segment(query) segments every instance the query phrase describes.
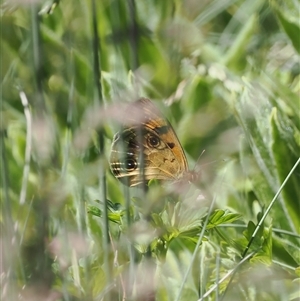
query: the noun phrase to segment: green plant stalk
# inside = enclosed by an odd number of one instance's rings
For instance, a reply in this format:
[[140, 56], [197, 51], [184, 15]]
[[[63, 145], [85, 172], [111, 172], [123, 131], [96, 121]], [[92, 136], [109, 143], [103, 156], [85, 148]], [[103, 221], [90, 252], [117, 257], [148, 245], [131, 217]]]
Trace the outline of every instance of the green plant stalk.
[[244, 258], [246, 255], [254, 239], [265, 219], [268, 215], [275, 202], [280, 194], [282, 190], [293, 173], [298, 165], [300, 164], [300, 158], [298, 158], [297, 162], [296, 162], [284, 181], [280, 187], [269, 205], [266, 210], [264, 214], [256, 227], [255, 231], [254, 231], [250, 240], [242, 256]]

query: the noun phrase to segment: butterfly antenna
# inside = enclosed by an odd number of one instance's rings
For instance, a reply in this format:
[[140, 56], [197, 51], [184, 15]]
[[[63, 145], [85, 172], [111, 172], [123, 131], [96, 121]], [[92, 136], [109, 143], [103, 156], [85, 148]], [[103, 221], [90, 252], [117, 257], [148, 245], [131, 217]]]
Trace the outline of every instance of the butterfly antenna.
[[193, 170], [195, 170], [198, 165], [201, 165], [199, 163], [201, 158], [205, 151], [205, 149], [204, 149], [199, 156], [196, 162]]
[[227, 159], [222, 159], [214, 160], [207, 162], [203, 164], [200, 164], [200, 160], [199, 160], [201, 156], [204, 152], [205, 151], [203, 151], [197, 160], [195, 165], [194, 170], [196, 170], [198, 166], [199, 167], [203, 167], [216, 163], [222, 161], [220, 162], [225, 162], [226, 160]]
[[221, 161], [225, 162], [227, 160], [223, 159], [218, 159], [220, 160], [216, 160], [210, 161], [206, 163], [201, 165], [201, 166], [205, 166], [213, 164]]

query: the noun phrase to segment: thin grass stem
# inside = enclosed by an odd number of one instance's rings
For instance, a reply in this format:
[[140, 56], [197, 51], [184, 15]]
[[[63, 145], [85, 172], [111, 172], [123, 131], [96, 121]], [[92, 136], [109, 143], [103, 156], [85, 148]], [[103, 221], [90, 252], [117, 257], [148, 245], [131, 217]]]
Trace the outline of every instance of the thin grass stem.
[[[210, 217], [216, 201], [217, 195], [215, 194], [209, 208], [208, 213], [199, 236], [199, 238], [193, 253], [190, 264], [183, 278], [177, 297], [177, 298], [174, 300], [179, 301], [185, 284], [187, 280], [187, 278], [191, 270], [195, 260], [198, 251], [203, 239], [206, 228], [208, 224], [209, 220]], [[221, 183], [223, 182], [225, 175], [226, 172], [225, 171], [222, 177]]]
[[22, 205], [25, 203], [26, 199], [27, 188], [28, 180], [30, 169], [31, 154], [32, 148], [32, 119], [28, 101], [26, 95], [22, 90], [19, 94], [21, 99], [22, 104], [24, 108], [24, 112], [26, 120], [26, 137], [25, 158], [24, 162], [25, 161], [23, 170], [22, 183], [19, 201], [20, 205]]
[[282, 190], [289, 179], [293, 173], [300, 162], [300, 158], [298, 158], [298, 159], [287, 176], [275, 195], [259, 222], [255, 229], [247, 246], [243, 253], [242, 257], [244, 258], [246, 255], [249, 249], [255, 238], [255, 237], [263, 223], [265, 219], [268, 215], [271, 209], [275, 203]]

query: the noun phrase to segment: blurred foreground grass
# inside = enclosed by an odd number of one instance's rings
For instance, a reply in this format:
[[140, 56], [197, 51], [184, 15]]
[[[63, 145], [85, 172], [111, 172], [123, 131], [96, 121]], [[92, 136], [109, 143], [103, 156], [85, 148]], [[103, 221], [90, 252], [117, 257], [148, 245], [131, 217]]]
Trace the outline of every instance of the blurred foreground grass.
[[[92, 1], [25, 1], [3, 2], [1, 8], [1, 235], [2, 252], [1, 275], [2, 300], [130, 300], [299, 300], [300, 168], [296, 167], [254, 238], [244, 261], [243, 254], [258, 222], [300, 156], [300, 44], [299, 5], [297, 1], [228, 0], [202, 1], [97, 1], [95, 9]], [[109, 173], [107, 160], [113, 135], [120, 125], [118, 105], [142, 96], [149, 97], [158, 105], [173, 125], [185, 150], [192, 170], [201, 153], [206, 150], [199, 160], [201, 173], [199, 186], [188, 185], [184, 193], [152, 182], [146, 195], [138, 189], [126, 189]], [[93, 21], [99, 33], [100, 51], [96, 49]], [[107, 209], [109, 234], [106, 230], [105, 215]], [[101, 81], [96, 80], [98, 67], [101, 71]], [[101, 66], [97, 65], [95, 49], [99, 57]]]

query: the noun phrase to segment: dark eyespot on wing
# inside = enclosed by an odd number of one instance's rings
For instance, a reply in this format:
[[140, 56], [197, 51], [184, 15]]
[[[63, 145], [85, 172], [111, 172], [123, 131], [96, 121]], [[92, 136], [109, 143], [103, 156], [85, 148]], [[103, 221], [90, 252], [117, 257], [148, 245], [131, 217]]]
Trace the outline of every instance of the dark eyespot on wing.
[[160, 141], [159, 137], [153, 135], [149, 135], [147, 138], [147, 143], [149, 147], [154, 148], [158, 148], [160, 145]]
[[167, 144], [171, 150], [172, 149], [173, 149], [175, 145], [174, 143], [167, 143]]
[[134, 158], [130, 157], [128, 157], [123, 164], [124, 166], [124, 168], [122, 168], [128, 172], [131, 171], [134, 171], [138, 166], [137, 162]]

